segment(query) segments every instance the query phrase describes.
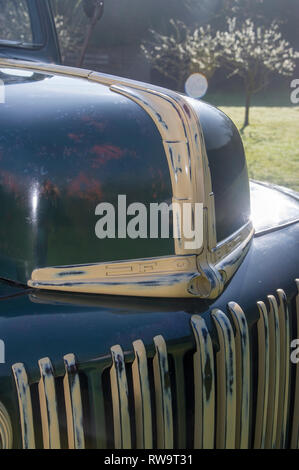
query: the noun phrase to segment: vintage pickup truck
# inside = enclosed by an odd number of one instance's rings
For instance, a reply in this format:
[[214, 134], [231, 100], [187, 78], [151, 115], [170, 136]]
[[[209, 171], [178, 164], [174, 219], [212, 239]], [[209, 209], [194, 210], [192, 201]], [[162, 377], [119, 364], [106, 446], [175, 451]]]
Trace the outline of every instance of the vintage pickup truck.
[[[291, 358], [293, 341], [299, 337], [299, 225], [299, 195], [293, 191], [265, 183], [249, 181], [243, 146], [238, 130], [227, 116], [208, 104], [160, 87], [86, 70], [60, 66], [60, 53], [49, 0], [0, 1], [0, 363], [0, 444], [3, 449], [62, 448], [132, 449], [295, 448], [299, 447], [299, 366]], [[116, 207], [118, 195], [126, 195], [128, 204], [174, 203], [179, 208], [189, 203], [194, 227], [195, 207], [201, 208], [201, 244], [189, 247], [178, 211], [169, 218], [170, 233], [175, 230], [177, 237], [122, 237], [102, 239], [96, 236], [97, 206], [106, 202]], [[10, 13], [17, 6], [24, 24], [16, 23]]]

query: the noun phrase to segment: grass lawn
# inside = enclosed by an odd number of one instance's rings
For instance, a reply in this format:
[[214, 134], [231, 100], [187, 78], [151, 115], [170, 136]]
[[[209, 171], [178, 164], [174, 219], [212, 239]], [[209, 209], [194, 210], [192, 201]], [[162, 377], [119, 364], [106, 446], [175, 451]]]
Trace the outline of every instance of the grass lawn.
[[[249, 171], [250, 178], [274, 183], [294, 189], [299, 191], [299, 107], [285, 105], [281, 106], [267, 106], [257, 106], [254, 102], [251, 111], [251, 125], [247, 128], [242, 136], [245, 148]], [[239, 129], [241, 128], [244, 120], [244, 108], [238, 104], [236, 107], [234, 102], [232, 102], [233, 106], [229, 106], [218, 97], [207, 97], [205, 101], [209, 101], [218, 106], [233, 120]]]

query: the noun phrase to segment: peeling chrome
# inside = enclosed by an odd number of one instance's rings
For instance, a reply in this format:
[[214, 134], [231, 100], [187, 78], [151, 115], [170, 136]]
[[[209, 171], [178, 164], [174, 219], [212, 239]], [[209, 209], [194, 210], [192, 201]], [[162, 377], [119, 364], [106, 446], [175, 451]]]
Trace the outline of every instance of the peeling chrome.
[[268, 300], [270, 305], [269, 318], [269, 344], [270, 364], [269, 387], [268, 410], [266, 434], [265, 447], [273, 449], [276, 445], [276, 441], [278, 420], [279, 394], [280, 364], [280, 334], [279, 325], [278, 306], [276, 298], [273, 296], [268, 296]]
[[217, 413], [216, 436], [216, 443], [217, 449], [234, 449], [236, 442], [236, 411], [237, 407], [236, 364], [236, 350], [232, 326], [227, 316], [219, 310], [213, 310], [212, 315], [217, 330], [220, 349], [217, 355]]
[[287, 432], [287, 420], [289, 415], [290, 393], [290, 345], [291, 341], [290, 334], [290, 321], [286, 295], [283, 290], [278, 290], [277, 293], [279, 301], [278, 311], [279, 315], [280, 343], [280, 353], [281, 365], [280, 363], [279, 395], [278, 404], [279, 402], [278, 416], [277, 433], [276, 448], [286, 448]]
[[85, 449], [85, 441], [83, 425], [83, 415], [81, 394], [80, 381], [74, 354], [70, 354], [65, 356], [64, 357], [65, 369], [66, 373], [64, 379], [64, 392], [66, 411], [68, 435], [68, 444], [70, 449]]
[[157, 439], [157, 447], [160, 449], [173, 449], [173, 421], [172, 398], [171, 385], [169, 371], [167, 348], [164, 338], [162, 336], [158, 336], [154, 338], [154, 341], [156, 352], [153, 363], [154, 369], [156, 404]]
[[250, 357], [250, 342], [248, 325], [245, 314], [239, 305], [233, 302], [228, 305], [234, 324], [236, 331], [235, 337], [236, 353], [236, 382], [237, 386], [236, 433], [236, 449], [248, 449], [249, 445], [250, 408], [251, 382], [251, 370], [250, 366], [251, 362]]
[[131, 434], [131, 429], [128, 396], [128, 387], [124, 354], [120, 346], [115, 346], [111, 348], [111, 353], [113, 365], [110, 372], [111, 388], [113, 406], [114, 428], [114, 433], [115, 449], [132, 449]]
[[35, 449], [35, 439], [33, 417], [31, 395], [28, 378], [24, 364], [19, 363], [12, 366], [12, 370], [14, 375], [15, 381], [18, 397], [19, 405], [20, 419], [22, 434], [23, 449]]
[[39, 384], [39, 393], [41, 417], [42, 423], [43, 435], [44, 449], [60, 449], [60, 436], [58, 416], [54, 374], [52, 363], [48, 357], [43, 359], [39, 360], [39, 365], [41, 377]]
[[[296, 372], [295, 393], [295, 397], [293, 413], [292, 431], [291, 440], [291, 449], [299, 449], [299, 362], [296, 366]], [[299, 338], [299, 279], [296, 279], [297, 290], [296, 305], [296, 311], [297, 331], [297, 338]]]
[[191, 324], [196, 343], [196, 351], [194, 355], [194, 394], [195, 398], [194, 439], [194, 449], [214, 449], [215, 427], [215, 378], [213, 348], [211, 338], [205, 320], [198, 316], [193, 316], [191, 320]]
[[3, 450], [7, 450], [12, 449], [13, 443], [13, 435], [12, 426], [9, 414], [3, 404], [0, 401], [0, 449]]
[[138, 340], [133, 343], [133, 346], [135, 354], [135, 360], [132, 366], [134, 393], [135, 411], [136, 429], [137, 449], [153, 449], [152, 415], [150, 390], [147, 359], [146, 351], [142, 341]]
[[258, 332], [258, 380], [257, 401], [256, 420], [255, 424], [254, 445], [254, 449], [264, 449], [265, 447], [267, 422], [268, 410], [269, 388], [270, 372], [270, 347], [268, 314], [266, 306], [263, 302], [258, 302], [257, 304], [259, 311], [259, 318], [257, 326]]

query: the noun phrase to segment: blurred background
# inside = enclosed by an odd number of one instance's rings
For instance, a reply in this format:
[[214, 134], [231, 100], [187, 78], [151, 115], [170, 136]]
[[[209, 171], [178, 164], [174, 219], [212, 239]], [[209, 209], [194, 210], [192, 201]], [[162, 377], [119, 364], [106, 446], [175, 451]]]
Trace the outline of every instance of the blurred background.
[[[251, 178], [280, 184], [299, 191], [299, 32], [299, 0], [105, 0], [103, 6], [99, 0], [51, 0], [60, 42], [64, 64], [72, 65], [152, 83], [180, 91], [196, 98], [201, 98], [219, 107], [232, 118], [242, 133]], [[97, 8], [101, 14], [95, 14]]]

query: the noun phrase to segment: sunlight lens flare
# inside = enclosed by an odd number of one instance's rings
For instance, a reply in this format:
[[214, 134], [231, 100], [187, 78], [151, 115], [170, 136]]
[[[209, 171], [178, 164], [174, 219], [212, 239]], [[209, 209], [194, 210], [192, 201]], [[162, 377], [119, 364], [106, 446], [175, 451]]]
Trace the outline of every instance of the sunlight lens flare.
[[188, 96], [192, 98], [197, 98], [195, 99], [203, 98], [206, 94], [208, 90], [208, 81], [206, 77], [202, 74], [200, 73], [195, 73], [191, 75], [190, 75], [185, 84], [185, 91]]

